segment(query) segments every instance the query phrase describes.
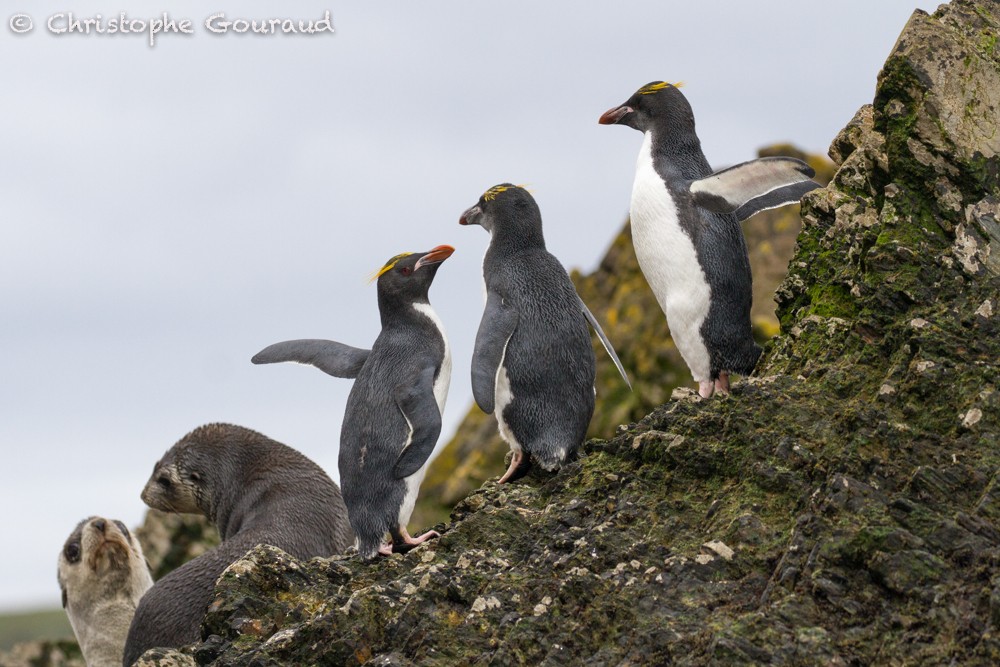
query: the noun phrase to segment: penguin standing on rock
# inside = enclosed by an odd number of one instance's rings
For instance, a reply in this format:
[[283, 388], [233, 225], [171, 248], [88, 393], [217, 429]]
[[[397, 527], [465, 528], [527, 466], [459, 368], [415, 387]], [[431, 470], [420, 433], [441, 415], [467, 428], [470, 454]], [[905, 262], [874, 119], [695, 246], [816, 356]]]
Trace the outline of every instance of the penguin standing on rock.
[[472, 365], [472, 384], [475, 401], [486, 414], [496, 413], [500, 433], [514, 453], [508, 469], [498, 482], [503, 483], [525, 475], [533, 458], [546, 470], [558, 469], [584, 440], [595, 405], [595, 359], [586, 322], [591, 322], [624, 378], [625, 374], [615, 352], [595, 319], [579, 297], [567, 273], [558, 260], [545, 249], [540, 211], [532, 196], [520, 186], [501, 184], [484, 193], [477, 204], [461, 214], [460, 225], [478, 224], [491, 233], [491, 242], [482, 263], [487, 299], [476, 341]]
[[[446, 244], [424, 253], [404, 253], [391, 258], [376, 274], [382, 330], [369, 351], [326, 340], [294, 340], [270, 345], [252, 358], [254, 364], [290, 361], [312, 365], [335, 377], [356, 378], [345, 409], [338, 462], [343, 496], [362, 558], [369, 561], [378, 555], [406, 551], [439, 534], [432, 530], [413, 539], [406, 530], [429, 457], [439, 437], [451, 373], [450, 349], [441, 322], [428, 301], [428, 291], [439, 265], [453, 253], [454, 249]], [[391, 544], [385, 541], [386, 534], [391, 535]]]
[[815, 171], [798, 159], [783, 157], [756, 159], [713, 173], [705, 157], [696, 133], [692, 109], [676, 84], [655, 81], [639, 89], [629, 100], [601, 115], [599, 123], [626, 125], [645, 133], [636, 168], [630, 210], [633, 242], [640, 267], [666, 316], [674, 342], [699, 385], [702, 398], [729, 391], [729, 371], [744, 375], [751, 373], [762, 351], [752, 338], [750, 316], [752, 279], [747, 249], [740, 222], [759, 211], [799, 201], [803, 194], [821, 186], [810, 179]]

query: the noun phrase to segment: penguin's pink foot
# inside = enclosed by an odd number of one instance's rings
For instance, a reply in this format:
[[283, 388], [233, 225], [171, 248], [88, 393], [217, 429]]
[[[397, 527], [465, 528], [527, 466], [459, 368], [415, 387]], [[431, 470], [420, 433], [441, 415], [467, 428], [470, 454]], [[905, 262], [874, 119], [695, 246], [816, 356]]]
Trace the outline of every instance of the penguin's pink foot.
[[405, 543], [415, 546], [420, 544], [430, 539], [441, 537], [439, 532], [431, 530], [426, 532], [423, 534], [414, 538], [409, 538], [408, 534], [406, 537], [410, 539]]
[[503, 484], [512, 479], [516, 479], [522, 476], [527, 471], [527, 467], [515, 477], [515, 473], [518, 473], [524, 459], [523, 451], [519, 450], [513, 450], [512, 454], [512, 458], [508, 468], [504, 475], [499, 479], [498, 484]]
[[429, 531], [415, 538], [410, 536], [405, 528], [400, 527], [398, 535], [394, 534], [389, 553], [404, 553], [430, 539], [440, 537], [439, 533], [435, 531]]
[[729, 394], [730, 388], [729, 377], [728, 372], [722, 371], [719, 376], [715, 381], [714, 386], [716, 392], [722, 395], [726, 395]]
[[379, 548], [378, 552], [380, 555], [387, 556], [391, 555], [393, 552], [393, 548], [391, 543], [386, 544], [382, 544]]
[[711, 380], [703, 380], [699, 382], [699, 394], [701, 397], [706, 399], [712, 397], [717, 385]]

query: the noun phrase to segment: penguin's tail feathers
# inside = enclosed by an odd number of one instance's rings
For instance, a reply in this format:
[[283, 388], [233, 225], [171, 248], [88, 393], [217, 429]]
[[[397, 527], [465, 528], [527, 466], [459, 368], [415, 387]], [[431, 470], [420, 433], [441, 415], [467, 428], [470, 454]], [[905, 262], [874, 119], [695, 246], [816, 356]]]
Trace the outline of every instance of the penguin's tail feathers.
[[358, 552], [363, 561], [371, 561], [376, 559], [379, 554], [379, 550], [382, 545], [382, 540], [359, 539], [358, 544]]
[[576, 460], [580, 443], [568, 444], [563, 439], [557, 440], [551, 438], [548, 442], [543, 441], [542, 446], [532, 449], [532, 457], [537, 464], [548, 472], [554, 472], [567, 463]]
[[727, 371], [735, 373], [742, 376], [748, 376], [753, 372], [762, 353], [762, 348], [751, 339], [748, 339], [746, 344], [726, 355], [726, 358], [718, 369], [712, 368], [712, 380], [717, 379], [720, 372]]

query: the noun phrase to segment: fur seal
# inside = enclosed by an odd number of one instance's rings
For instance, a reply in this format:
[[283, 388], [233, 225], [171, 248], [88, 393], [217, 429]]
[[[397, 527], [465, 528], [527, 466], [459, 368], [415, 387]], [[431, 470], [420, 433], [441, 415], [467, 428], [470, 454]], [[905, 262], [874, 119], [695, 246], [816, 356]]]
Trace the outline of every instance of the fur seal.
[[160, 579], [139, 602], [125, 645], [124, 665], [131, 665], [147, 650], [154, 647], [179, 647], [200, 640], [200, 625], [210, 603], [217, 578], [231, 564], [259, 543], [275, 546], [300, 559], [328, 556], [342, 552], [355, 541], [339, 489], [320, 467], [299, 452], [250, 429], [228, 424], [212, 424], [199, 427], [181, 439], [160, 459], [140, 496], [148, 506], [164, 511], [203, 514], [219, 529], [221, 545], [190, 561]]
[[118, 667], [122, 662], [123, 652], [130, 624], [141, 597], [154, 584], [139, 542], [121, 521], [93, 516], [80, 522], [68, 537], [59, 556], [57, 578], [61, 590], [62, 602], [88, 667]]

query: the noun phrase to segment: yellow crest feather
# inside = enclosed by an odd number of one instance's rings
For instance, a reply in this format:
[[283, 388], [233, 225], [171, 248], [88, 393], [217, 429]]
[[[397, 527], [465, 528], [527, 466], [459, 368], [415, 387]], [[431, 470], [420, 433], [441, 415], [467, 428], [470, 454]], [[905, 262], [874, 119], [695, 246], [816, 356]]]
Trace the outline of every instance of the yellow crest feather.
[[481, 197], [486, 201], [491, 201], [495, 199], [498, 195], [510, 189], [510, 186], [504, 185], [498, 185], [492, 187], [485, 192]]
[[388, 260], [385, 265], [371, 275], [369, 279], [369, 283], [376, 281], [381, 276], [394, 268], [398, 262], [400, 260], [414, 253], [410, 252], [405, 252], [397, 255]]
[[526, 185], [512, 185], [502, 184], [494, 186], [486, 191], [481, 197], [486, 201], [492, 201], [500, 194], [509, 190], [519, 188], [530, 192]]
[[663, 82], [659, 82], [647, 85], [641, 88], [638, 93], [644, 95], [654, 94], [670, 86], [676, 88], [680, 88], [684, 85], [682, 81], [679, 81], [675, 83]]

